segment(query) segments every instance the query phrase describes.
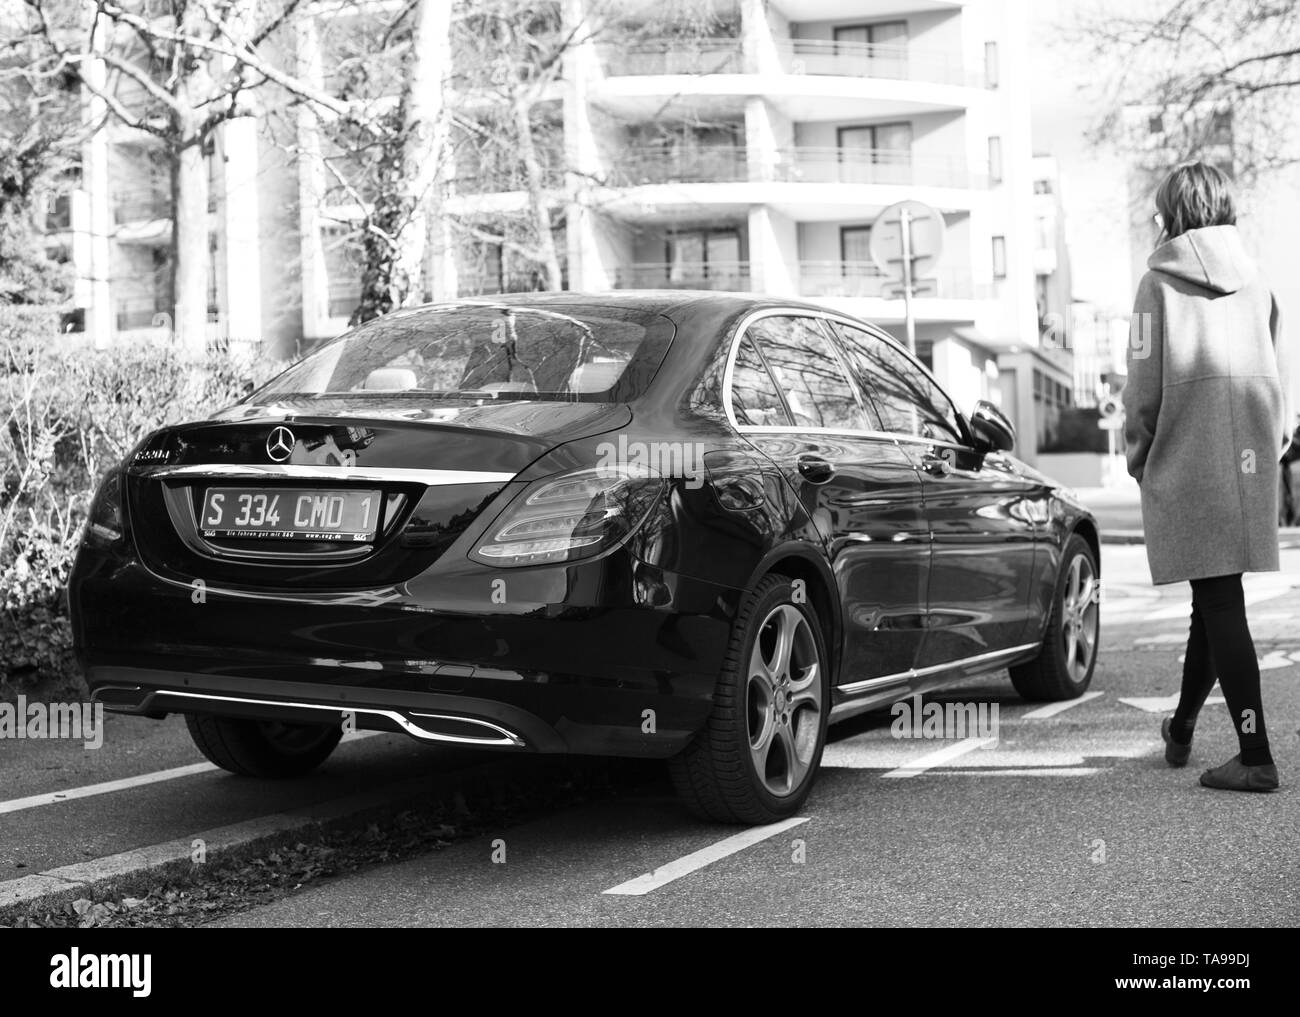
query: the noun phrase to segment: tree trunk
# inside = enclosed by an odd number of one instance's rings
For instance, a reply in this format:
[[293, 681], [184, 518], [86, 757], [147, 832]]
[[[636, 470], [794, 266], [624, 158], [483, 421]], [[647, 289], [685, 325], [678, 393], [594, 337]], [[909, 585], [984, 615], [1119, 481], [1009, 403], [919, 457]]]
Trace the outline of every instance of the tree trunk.
[[174, 326], [176, 343], [182, 355], [193, 360], [203, 359], [206, 350], [209, 261], [210, 257], [208, 218], [209, 177], [200, 139], [192, 136], [182, 142], [176, 157], [174, 183], [173, 272]]
[[550, 196], [547, 192], [544, 171], [538, 156], [531, 125], [531, 102], [523, 95], [516, 95], [511, 102], [521, 160], [524, 164], [528, 187], [528, 200], [537, 236], [537, 245], [549, 290], [563, 290], [562, 269], [555, 241], [550, 210]]
[[[206, 354], [209, 261], [211, 256], [208, 225], [209, 171], [203, 152], [204, 137], [200, 125], [200, 105], [212, 97], [213, 83], [206, 54], [195, 58], [176, 79], [171, 91], [178, 108], [173, 117], [177, 144], [174, 167], [173, 256], [173, 288], [175, 341], [182, 356], [193, 361], [201, 360]], [[205, 30], [200, 4], [188, 4], [183, 15], [181, 29], [198, 35]]]
[[409, 68], [404, 82], [402, 167], [401, 182], [403, 205], [407, 213], [396, 234], [395, 274], [401, 287], [400, 304], [409, 306], [425, 300], [424, 269], [430, 223], [430, 209], [444, 147], [443, 78], [450, 59], [450, 34], [451, 4], [443, 0], [419, 0], [415, 11]]

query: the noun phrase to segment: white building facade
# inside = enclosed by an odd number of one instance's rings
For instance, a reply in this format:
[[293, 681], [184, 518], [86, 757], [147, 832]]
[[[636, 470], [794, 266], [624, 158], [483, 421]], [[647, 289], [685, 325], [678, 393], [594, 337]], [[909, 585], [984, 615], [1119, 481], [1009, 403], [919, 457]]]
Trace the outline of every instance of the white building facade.
[[[594, 292], [633, 288], [714, 288], [811, 299], [862, 316], [903, 336], [903, 303], [897, 283], [880, 272], [868, 253], [871, 224], [886, 206], [908, 198], [939, 209], [947, 228], [938, 270], [916, 283], [917, 350], [966, 411], [981, 397], [1000, 402], [1026, 438], [1020, 454], [1035, 458], [1034, 372], [1052, 369], [1052, 361], [1032, 354], [1041, 346], [1036, 289], [1034, 190], [1023, 0], [717, 0], [714, 34], [639, 36], [635, 47], [610, 45], [597, 32], [566, 52], [562, 79], [545, 99], [546, 115], [562, 124], [562, 168], [554, 187], [566, 289]], [[357, 267], [344, 254], [348, 209], [332, 205], [314, 120], [304, 112], [292, 159], [274, 146], [251, 118], [224, 125], [213, 144], [211, 327], [216, 338], [266, 340], [283, 356], [343, 330], [359, 290]], [[144, 142], [103, 132], [83, 161], [83, 178], [60, 236], [78, 266], [78, 301], [96, 338], [137, 335], [167, 325], [168, 195]], [[508, 250], [467, 252], [463, 234], [434, 222], [424, 296], [435, 299], [538, 287], [535, 274], [512, 267]], [[483, 190], [481, 175], [452, 181], [444, 209], [461, 220], [526, 214], [526, 193]], [[309, 23], [297, 36], [299, 73], [327, 84], [329, 76]], [[571, 22], [586, 18], [585, 0], [561, 0], [562, 15]], [[1067, 364], [1051, 383], [1071, 383]]]

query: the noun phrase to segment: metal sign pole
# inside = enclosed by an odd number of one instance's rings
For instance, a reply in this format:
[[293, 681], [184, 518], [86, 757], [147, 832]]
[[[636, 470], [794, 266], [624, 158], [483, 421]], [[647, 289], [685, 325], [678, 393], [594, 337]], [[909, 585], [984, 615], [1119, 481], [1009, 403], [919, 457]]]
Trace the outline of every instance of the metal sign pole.
[[903, 291], [907, 345], [909, 352], [915, 355], [916, 351], [915, 324], [913, 305], [913, 270], [911, 245], [911, 226], [912, 218], [910, 210], [905, 207], [900, 210], [900, 235], [902, 251]]

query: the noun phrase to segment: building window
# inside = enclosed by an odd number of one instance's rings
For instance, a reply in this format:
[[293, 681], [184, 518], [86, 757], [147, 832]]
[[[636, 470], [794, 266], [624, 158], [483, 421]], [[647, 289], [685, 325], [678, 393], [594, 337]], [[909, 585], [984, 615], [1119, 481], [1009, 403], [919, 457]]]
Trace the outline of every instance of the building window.
[[841, 259], [845, 265], [871, 263], [870, 243], [871, 226], [860, 225], [840, 227], [840, 241]]
[[1151, 135], [1159, 135], [1164, 133], [1163, 113], [1157, 113], [1150, 116], [1148, 120], [1148, 133]]
[[840, 26], [833, 29], [833, 38], [836, 43], [864, 44], [874, 46], [906, 47], [908, 40], [908, 26], [906, 21], [899, 20], [876, 23]]
[[999, 87], [1000, 80], [998, 54], [998, 44], [994, 40], [985, 43], [985, 70], [986, 86], [991, 89], [995, 89]]
[[862, 66], [861, 72], [867, 76], [880, 78], [903, 79], [908, 78], [907, 54], [908, 26], [906, 21], [890, 21], [877, 23], [839, 26], [833, 29], [833, 39], [836, 44], [834, 52], [837, 59], [853, 61], [855, 65]]
[[993, 236], [992, 241], [992, 261], [993, 275], [995, 279], [1005, 279], [1007, 275], [1006, 246], [1006, 238], [1002, 236]]
[[739, 232], [733, 228], [720, 228], [673, 232], [666, 237], [666, 258], [669, 282], [681, 284], [701, 279], [725, 279], [738, 276], [742, 269], [741, 240]]
[[837, 128], [837, 144], [841, 183], [909, 183], [911, 176], [912, 125], [909, 121], [873, 125], [843, 127]]
[[1000, 183], [1003, 179], [1003, 159], [1001, 138], [995, 136], [988, 139], [988, 158], [990, 183]]

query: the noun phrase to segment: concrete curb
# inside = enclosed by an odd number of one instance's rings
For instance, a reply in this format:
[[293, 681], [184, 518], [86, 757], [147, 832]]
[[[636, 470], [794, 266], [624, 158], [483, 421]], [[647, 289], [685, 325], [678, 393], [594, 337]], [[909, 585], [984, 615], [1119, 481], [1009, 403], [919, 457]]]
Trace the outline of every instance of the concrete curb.
[[457, 794], [467, 790], [476, 791], [505, 779], [528, 780], [549, 772], [544, 768], [520, 768], [523, 756], [487, 760], [435, 775], [423, 775], [376, 788], [194, 833], [165, 842], [51, 869], [0, 882], [0, 911], [73, 891], [91, 892], [96, 885], [190, 859], [196, 841], [202, 840], [207, 858], [303, 828], [346, 821], [349, 817], [415, 801], [453, 805]]

